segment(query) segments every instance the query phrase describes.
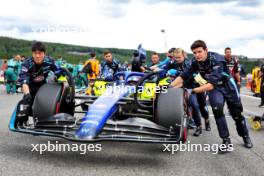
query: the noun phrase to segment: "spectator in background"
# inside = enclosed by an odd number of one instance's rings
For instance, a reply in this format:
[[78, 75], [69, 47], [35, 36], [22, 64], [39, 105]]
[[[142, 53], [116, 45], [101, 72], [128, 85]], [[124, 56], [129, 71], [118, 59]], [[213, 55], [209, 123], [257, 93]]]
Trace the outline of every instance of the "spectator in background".
[[230, 49], [230, 47], [226, 47], [224, 51], [225, 53], [224, 57], [227, 63], [227, 66], [229, 69], [231, 76], [233, 76], [233, 77], [235, 81], [239, 92], [240, 92], [241, 83], [241, 79], [240, 75], [239, 68], [238, 58], [236, 57], [232, 57], [231, 47]]
[[21, 67], [20, 60], [20, 56], [18, 55], [14, 58], [10, 59], [7, 63], [8, 66], [6, 71], [5, 72], [6, 88], [6, 90], [7, 94], [14, 93], [16, 93], [16, 82], [18, 78], [18, 76], [19, 68]]
[[83, 68], [83, 72], [87, 74], [87, 77], [89, 81], [90, 82], [95, 79], [99, 76], [99, 61], [100, 60], [96, 59], [96, 54], [95, 52], [91, 52], [90, 55], [91, 58], [87, 60], [84, 64]]
[[3, 63], [1, 67], [1, 71], [5, 72], [7, 69], [8, 68], [7, 59], [5, 59], [4, 58]]
[[4, 74], [7, 69], [8, 65], [7, 64], [7, 59], [4, 59], [1, 66], [0, 73], [0, 77], [2, 77], [1, 82], [4, 82], [5, 78], [5, 74]]
[[100, 69], [99, 64], [99, 60], [96, 59], [96, 54], [95, 52], [91, 52], [90, 55], [90, 59], [87, 60], [84, 64], [82, 71], [85, 75], [88, 80], [89, 86], [89, 87], [86, 92], [86, 94], [90, 95], [93, 94], [93, 88], [95, 80], [96, 79], [98, 78]]
[[21, 67], [22, 63], [21, 60], [21, 56], [20, 55], [16, 55], [15, 58], [16, 63], [17, 61], [17, 67], [16, 74], [18, 78], [18, 74], [19, 75], [21, 71]]
[[262, 64], [260, 70], [261, 71], [260, 75], [261, 79], [260, 92], [261, 102], [259, 106], [260, 107], [264, 106], [264, 64]]
[[255, 64], [255, 66], [252, 70], [252, 84], [251, 88], [253, 93], [254, 93], [254, 96], [258, 97], [260, 94], [260, 89], [261, 81], [260, 76], [261, 70], [260, 72], [261, 68], [260, 69], [261, 64], [260, 66], [257, 62], [257, 64]]
[[77, 88], [79, 88], [84, 87], [82, 86], [88, 87], [88, 82], [86, 74], [83, 72], [82, 73], [83, 67], [83, 65], [81, 61], [80, 61], [78, 65], [76, 67], [77, 71], [76, 84]]

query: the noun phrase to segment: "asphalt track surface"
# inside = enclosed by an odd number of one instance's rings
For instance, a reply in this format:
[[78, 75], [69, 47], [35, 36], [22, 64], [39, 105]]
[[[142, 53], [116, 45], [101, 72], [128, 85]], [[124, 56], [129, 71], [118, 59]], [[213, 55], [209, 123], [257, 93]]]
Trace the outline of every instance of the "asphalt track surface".
[[[253, 149], [247, 149], [243, 147], [241, 138], [237, 135], [233, 119], [226, 113], [234, 151], [224, 154], [213, 154], [213, 151], [175, 151], [173, 155], [171, 151], [165, 150], [164, 146], [160, 144], [124, 143], [118, 142], [101, 142], [101, 151], [87, 151], [86, 155], [75, 151], [66, 152], [58, 151], [47, 151], [42, 154], [36, 151], [30, 151], [33, 149], [32, 145], [52, 143], [69, 144], [75, 145], [74, 143], [55, 138], [34, 136], [16, 133], [9, 131], [8, 126], [10, 117], [16, 103], [21, 97], [21, 95], [7, 95], [2, 91], [0, 91], [0, 117], [1, 121], [0, 126], [0, 176], [9, 176], [18, 175], [18, 176], [43, 175], [113, 175], [208, 175], [212, 176], [217, 175], [244, 175], [264, 175], [264, 127], [259, 131], [254, 131], [249, 127], [250, 131], [250, 135], [254, 144]], [[200, 137], [192, 137], [193, 130], [189, 130], [189, 143], [207, 145], [220, 144], [221, 142], [216, 129], [214, 118], [210, 115], [212, 130], [211, 132], [204, 131]], [[264, 112], [264, 108], [258, 108], [259, 99], [252, 97], [250, 92], [245, 89], [240, 93], [247, 117], [250, 113], [261, 114]]]

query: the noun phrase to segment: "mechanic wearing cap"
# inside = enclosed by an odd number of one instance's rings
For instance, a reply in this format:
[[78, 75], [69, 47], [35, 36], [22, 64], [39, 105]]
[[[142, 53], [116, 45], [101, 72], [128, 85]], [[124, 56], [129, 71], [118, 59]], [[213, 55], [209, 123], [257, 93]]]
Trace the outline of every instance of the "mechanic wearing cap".
[[107, 81], [113, 81], [114, 74], [118, 72], [119, 71], [121, 71], [121, 66], [117, 60], [115, 59], [113, 59], [112, 53], [109, 51], [105, 51], [103, 54], [104, 58], [104, 62], [102, 62], [101, 67], [101, 78], [105, 79]]
[[[49, 57], [45, 56], [45, 54], [46, 50], [44, 45], [40, 42], [37, 42], [33, 44], [32, 49], [32, 57], [27, 59], [23, 62], [21, 72], [19, 75], [19, 82], [20, 82], [22, 86], [22, 90], [24, 95], [22, 100], [20, 101], [18, 105], [17, 118], [16, 124], [25, 122], [28, 120], [28, 116], [32, 113], [32, 109], [31, 109], [34, 99], [35, 96], [40, 87], [46, 83], [46, 78], [47, 78], [50, 71], [54, 72], [54, 74], [58, 76], [62, 74], [63, 71], [62, 71], [58, 65], [56, 65], [54, 60]], [[28, 108], [22, 109], [20, 109], [20, 105], [25, 105], [22, 107], [26, 107]]]
[[194, 88], [192, 91], [195, 93], [209, 92], [209, 99], [213, 112], [220, 137], [223, 139], [223, 146], [218, 149], [221, 151], [228, 151], [231, 141], [229, 136], [229, 132], [227, 124], [224, 113], [224, 104], [226, 100], [230, 114], [235, 121], [237, 131], [239, 135], [243, 138], [245, 148], [252, 148], [253, 145], [250, 139], [249, 134], [247, 127], [245, 118], [242, 114], [243, 108], [239, 95], [237, 88], [233, 79], [230, 75], [229, 70], [226, 64], [224, 57], [216, 53], [212, 52], [208, 52], [208, 49], [204, 41], [198, 40], [191, 45], [191, 49], [194, 55], [194, 58], [190, 67], [188, 70], [186, 70], [171, 83], [170, 87], [182, 87], [185, 80], [195, 74], [199, 75], [199, 79], [196, 78], [200, 85], [200, 87]]

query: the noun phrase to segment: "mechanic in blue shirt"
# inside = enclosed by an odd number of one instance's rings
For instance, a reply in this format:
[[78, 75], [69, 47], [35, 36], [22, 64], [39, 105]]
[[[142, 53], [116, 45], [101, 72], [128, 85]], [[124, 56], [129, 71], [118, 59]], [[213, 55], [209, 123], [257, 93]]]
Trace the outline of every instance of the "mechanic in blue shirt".
[[[191, 61], [186, 58], [187, 57], [184, 50], [180, 48], [173, 48], [169, 50], [168, 54], [167, 54], [169, 58], [165, 59], [162, 63], [157, 66], [160, 68], [162, 68], [167, 71], [167, 75], [176, 77], [180, 75], [184, 70], [189, 68], [191, 63], [189, 62]], [[205, 95], [204, 93], [194, 94], [194, 93], [190, 95], [189, 100], [190, 107], [192, 108], [192, 117], [194, 121], [196, 128], [195, 132], [192, 134], [195, 136], [199, 136], [202, 132], [201, 122], [200, 111], [203, 116], [205, 120], [205, 127], [207, 131], [210, 131], [209, 113], [208, 112], [205, 100]], [[187, 81], [185, 81], [184, 86], [185, 87], [189, 89], [191, 89], [197, 87], [197, 83], [194, 83], [193, 77], [189, 77]], [[198, 100], [199, 97], [199, 102]]]
[[178, 77], [171, 83], [170, 87], [182, 87], [184, 82], [187, 78], [192, 77], [195, 73], [197, 77], [194, 79], [201, 85], [191, 90], [195, 93], [209, 92], [209, 99], [216, 122], [216, 123], [220, 137], [223, 139], [223, 146], [218, 149], [221, 151], [229, 151], [230, 145], [232, 145], [230, 140], [228, 128], [224, 113], [224, 104], [226, 100], [228, 108], [231, 115], [235, 122], [238, 135], [242, 137], [246, 148], [252, 148], [253, 145], [250, 139], [249, 134], [247, 127], [245, 118], [242, 114], [243, 108], [239, 94], [237, 88], [233, 79], [230, 75], [226, 62], [223, 56], [213, 52], [209, 52], [205, 42], [201, 40], [197, 40], [191, 45], [191, 49], [194, 55], [194, 59], [193, 60], [190, 68], [186, 70]]
[[[167, 56], [164, 60], [160, 62], [155, 65], [150, 66], [149, 69], [153, 71], [160, 71], [159, 75], [159, 79], [162, 79], [168, 76], [172, 77], [171, 78], [175, 77], [174, 78], [176, 77], [177, 70], [176, 72], [177, 66], [177, 64], [173, 55], [173, 53], [176, 49], [177, 48], [172, 48], [168, 51]], [[172, 79], [171, 79], [167, 81], [172, 81]]]
[[150, 69], [154, 71], [155, 70], [159, 68], [162, 69], [166, 69], [168, 71], [169, 69], [173, 69], [174, 68], [176, 64], [175, 59], [173, 55], [173, 54], [176, 49], [177, 48], [172, 48], [168, 51], [167, 56], [168, 57], [164, 58], [166, 59], [154, 65], [151, 65]]
[[104, 62], [101, 63], [101, 69], [100, 76], [101, 78], [106, 80], [107, 81], [113, 81], [114, 74], [120, 71], [122, 71], [121, 66], [117, 60], [115, 59], [113, 59], [112, 53], [109, 51], [105, 51], [103, 54], [104, 58]]
[[[22, 90], [24, 95], [18, 106], [17, 118], [17, 122], [23, 122], [27, 121], [28, 117], [31, 113], [31, 109], [34, 99], [35, 96], [40, 87], [46, 83], [46, 79], [48, 76], [50, 71], [54, 72], [55, 75], [59, 76], [63, 72], [59, 66], [55, 64], [55, 61], [49, 57], [45, 56], [45, 54], [46, 50], [44, 45], [40, 42], [37, 42], [32, 45], [32, 57], [25, 60], [22, 65], [21, 72], [19, 75], [19, 82], [20, 82], [22, 86]], [[25, 109], [19, 109], [20, 104], [24, 105]]]
[[[192, 109], [192, 117], [194, 121], [196, 126], [196, 131], [192, 134], [195, 136], [199, 136], [202, 132], [202, 128], [200, 112], [203, 117], [205, 122], [205, 127], [206, 131], [210, 131], [210, 127], [209, 114], [208, 109], [206, 103], [206, 94], [204, 93], [192, 93], [189, 98], [189, 102], [190, 106]], [[190, 60], [188, 60], [186, 54], [184, 50], [180, 48], [176, 48], [173, 54], [175, 58], [176, 63], [176, 69], [178, 72], [178, 77], [185, 69], [189, 69], [191, 64]], [[189, 89], [192, 89], [199, 86], [194, 80], [192, 76], [185, 81], [184, 86], [185, 87]]]
[[[174, 52], [178, 49], [174, 48], [172, 48], [168, 51], [166, 59], [159, 63], [150, 67], [150, 69], [154, 71], [159, 71], [157, 70], [161, 69], [163, 70], [160, 75], [161, 78], [168, 76], [175, 77], [179, 75], [176, 75], [177, 71], [181, 66], [179, 66], [179, 65], [175, 59], [174, 54], [175, 54]], [[186, 59], [185, 62], [187, 63]]]
[[158, 53], [154, 52], [153, 52], [151, 56], [151, 63], [148, 64], [148, 68], [153, 67], [151, 66], [158, 65], [160, 62], [160, 58]]

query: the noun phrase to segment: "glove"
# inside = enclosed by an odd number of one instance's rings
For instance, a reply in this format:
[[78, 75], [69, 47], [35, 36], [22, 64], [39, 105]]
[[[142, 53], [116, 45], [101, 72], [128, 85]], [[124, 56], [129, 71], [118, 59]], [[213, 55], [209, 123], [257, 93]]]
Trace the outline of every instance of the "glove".
[[168, 70], [167, 75], [170, 76], [176, 76], [177, 74], [177, 70], [173, 69], [169, 69], [171, 70]]
[[25, 99], [28, 99], [29, 96], [27, 96], [31, 94], [27, 94], [25, 95], [24, 95], [23, 99], [18, 103], [17, 110], [16, 118], [15, 122], [15, 126], [19, 125], [18, 124], [22, 125], [24, 122], [28, 121], [28, 117], [30, 114], [30, 108], [31, 108], [29, 104], [24, 101], [28, 101]]
[[207, 81], [199, 74], [195, 74], [194, 76], [194, 80], [201, 86], [207, 83]]
[[25, 94], [23, 98], [23, 103], [26, 104], [30, 104], [32, 101], [32, 96], [28, 93], [29, 94]]
[[58, 80], [56, 81], [61, 82], [67, 82], [67, 78], [64, 76], [62, 75], [56, 79]]

